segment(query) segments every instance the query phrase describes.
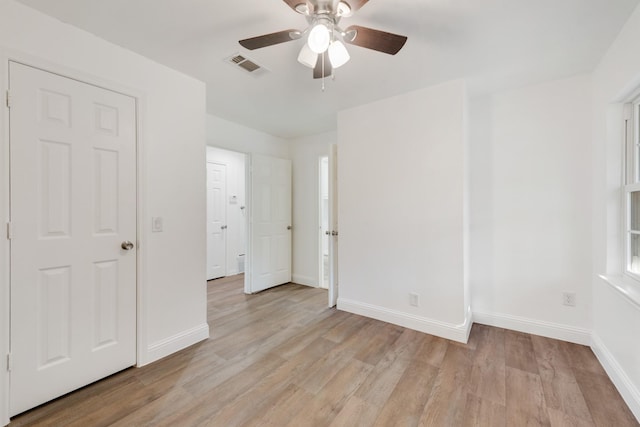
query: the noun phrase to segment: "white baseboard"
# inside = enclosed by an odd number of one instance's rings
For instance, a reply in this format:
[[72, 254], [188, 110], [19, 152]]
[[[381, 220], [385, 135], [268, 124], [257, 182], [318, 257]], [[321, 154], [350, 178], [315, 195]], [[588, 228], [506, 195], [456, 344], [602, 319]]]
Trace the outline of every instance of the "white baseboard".
[[481, 324], [503, 328], [570, 342], [585, 345], [591, 345], [591, 331], [587, 329], [574, 327], [560, 324], [499, 313], [485, 313], [474, 311], [473, 316], [474, 322]]
[[469, 311], [463, 324], [456, 325], [403, 312], [389, 309], [382, 307], [342, 298], [338, 298], [337, 307], [340, 310], [360, 315], [404, 327], [459, 342], [467, 343], [472, 324], [471, 312]]
[[314, 277], [301, 275], [297, 274], [293, 274], [292, 277], [292, 283], [315, 287], [318, 287], [317, 278]]
[[207, 323], [203, 324], [170, 337], [149, 345], [146, 356], [143, 364], [137, 366], [143, 366], [163, 358], [199, 342], [209, 338], [209, 327]]
[[615, 358], [610, 352], [598, 336], [594, 333], [592, 336], [592, 343], [591, 348], [610, 378], [636, 418], [640, 423], [640, 391], [631, 380]]

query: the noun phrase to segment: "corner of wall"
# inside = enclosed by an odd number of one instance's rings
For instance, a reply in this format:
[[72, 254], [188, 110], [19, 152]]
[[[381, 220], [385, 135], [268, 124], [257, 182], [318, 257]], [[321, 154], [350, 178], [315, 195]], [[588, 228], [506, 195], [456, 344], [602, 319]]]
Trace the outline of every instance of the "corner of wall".
[[640, 391], [628, 376], [625, 371], [597, 334], [593, 332], [591, 348], [610, 378], [636, 418], [640, 421]]
[[466, 313], [464, 323], [456, 325], [387, 308], [343, 298], [339, 298], [337, 304], [337, 308], [343, 311], [371, 318], [447, 339], [466, 344], [470, 334], [473, 322], [472, 314], [470, 310]]
[[139, 367], [146, 365], [161, 359], [174, 353], [196, 344], [209, 338], [209, 325], [206, 323], [185, 331], [152, 344], [148, 346], [146, 354], [141, 363], [138, 364]]
[[473, 318], [475, 323], [497, 327], [556, 339], [583, 345], [590, 345], [591, 341], [591, 331], [587, 329], [533, 319], [501, 313], [487, 313], [474, 311]]
[[293, 283], [312, 287], [318, 287], [319, 285], [316, 277], [314, 277], [303, 275], [297, 274], [293, 273], [295, 274], [292, 274], [292, 281]]

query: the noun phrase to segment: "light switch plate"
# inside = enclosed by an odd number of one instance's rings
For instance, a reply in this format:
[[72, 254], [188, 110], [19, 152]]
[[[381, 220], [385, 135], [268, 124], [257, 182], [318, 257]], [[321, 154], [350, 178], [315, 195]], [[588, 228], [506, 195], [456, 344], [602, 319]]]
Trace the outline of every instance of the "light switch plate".
[[163, 218], [161, 217], [153, 217], [152, 220], [152, 232], [162, 232], [163, 230]]

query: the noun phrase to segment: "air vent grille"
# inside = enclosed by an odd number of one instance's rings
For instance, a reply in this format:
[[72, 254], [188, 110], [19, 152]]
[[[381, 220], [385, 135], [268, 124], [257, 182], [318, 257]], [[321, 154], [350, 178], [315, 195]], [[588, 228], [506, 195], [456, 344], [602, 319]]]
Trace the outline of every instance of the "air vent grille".
[[241, 69], [250, 74], [254, 76], [259, 76], [264, 74], [268, 71], [266, 69], [258, 64], [254, 61], [244, 56], [237, 53], [225, 59], [225, 63], [226, 62], [235, 67]]
[[261, 68], [260, 66], [252, 62], [252, 61], [247, 60], [238, 64], [240, 67], [250, 72], [253, 72]]
[[233, 57], [231, 59], [232, 63], [239, 64], [246, 60], [242, 55], [237, 55]]

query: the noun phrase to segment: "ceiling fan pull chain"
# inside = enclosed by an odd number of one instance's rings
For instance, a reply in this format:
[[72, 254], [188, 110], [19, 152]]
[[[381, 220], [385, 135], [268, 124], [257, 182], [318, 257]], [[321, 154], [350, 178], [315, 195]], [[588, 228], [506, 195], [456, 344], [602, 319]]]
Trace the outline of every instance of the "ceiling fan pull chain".
[[321, 54], [322, 62], [322, 92], [326, 91], [325, 90], [325, 54], [323, 53]]

